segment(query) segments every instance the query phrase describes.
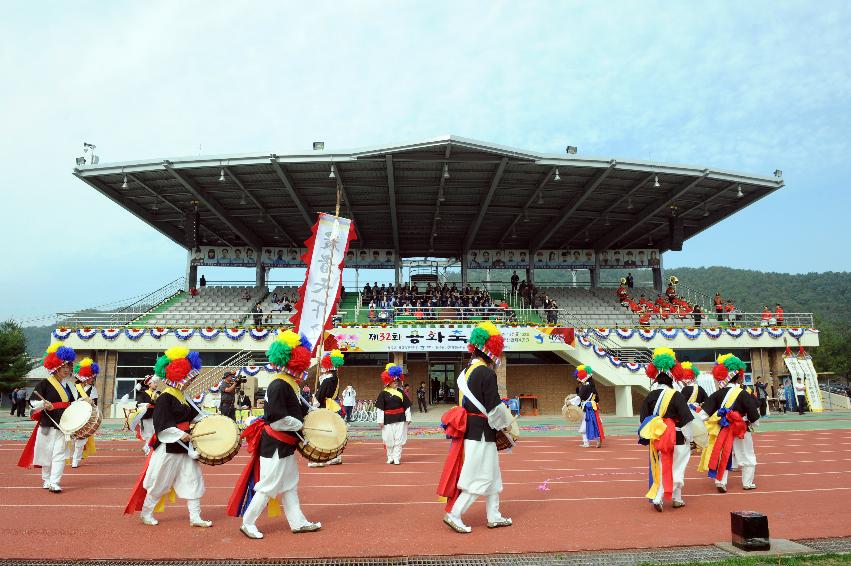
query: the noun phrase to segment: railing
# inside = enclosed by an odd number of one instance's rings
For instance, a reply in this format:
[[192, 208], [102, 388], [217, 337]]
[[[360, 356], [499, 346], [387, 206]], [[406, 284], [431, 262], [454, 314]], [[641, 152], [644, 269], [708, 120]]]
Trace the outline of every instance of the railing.
[[706, 312], [713, 305], [712, 298], [705, 293], [682, 284], [678, 284], [676, 287], [678, 297], [684, 299], [692, 305], [699, 304]]
[[95, 319], [101, 322], [97, 326], [126, 326], [149, 312], [153, 309], [182, 291], [185, 279], [181, 277], [172, 281], [158, 289], [142, 297], [126, 306], [111, 312], [91, 311], [79, 311], [71, 313], [57, 313], [58, 326], [87, 326], [83, 321]]
[[[288, 319], [295, 311], [282, 313], [278, 311], [271, 312], [255, 313], [249, 311], [215, 312], [171, 312], [165, 311], [152, 316], [152, 320], [141, 322], [123, 319], [118, 315], [122, 313], [84, 313], [64, 314], [59, 326], [74, 328], [155, 328], [167, 327], [172, 328], [240, 327], [271, 326], [289, 326], [288, 322], [279, 322], [274, 319], [282, 315]], [[348, 311], [339, 311], [335, 316], [346, 317]], [[254, 316], [260, 317], [259, 322], [255, 324]], [[201, 322], [187, 322], [201, 318]]]
[[495, 322], [508, 323], [516, 322], [520, 323], [527, 322], [519, 317], [514, 309], [495, 306], [489, 307], [395, 307], [382, 309], [378, 308], [374, 309], [370, 322], [379, 323], [423, 322], [444, 323], [461, 323], [485, 320], [490, 320]]
[[202, 369], [200, 374], [186, 390], [192, 396], [205, 392], [211, 387], [217, 385], [223, 378], [226, 371], [235, 371], [247, 366], [256, 363], [253, 358], [254, 353], [248, 350], [242, 350], [216, 366]]
[[557, 311], [559, 325], [588, 330], [585, 337], [593, 344], [604, 349], [608, 353], [624, 362], [640, 363], [642, 364], [649, 363], [652, 359], [651, 351], [647, 348], [638, 348], [625, 346], [612, 337], [602, 338], [591, 331], [596, 326], [589, 323], [582, 318], [563, 309]]

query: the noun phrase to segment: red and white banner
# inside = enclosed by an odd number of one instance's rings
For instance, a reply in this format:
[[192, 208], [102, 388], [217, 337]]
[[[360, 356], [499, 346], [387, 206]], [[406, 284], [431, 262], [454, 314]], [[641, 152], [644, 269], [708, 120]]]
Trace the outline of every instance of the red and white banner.
[[295, 306], [296, 314], [290, 319], [299, 332], [306, 337], [315, 350], [324, 330], [331, 328], [331, 317], [336, 311], [336, 306], [340, 296], [343, 266], [350, 241], [356, 238], [352, 220], [323, 213], [320, 213], [318, 221], [312, 228], [312, 236], [306, 241], [307, 251], [303, 257], [307, 270], [304, 284], [299, 288], [299, 301]]

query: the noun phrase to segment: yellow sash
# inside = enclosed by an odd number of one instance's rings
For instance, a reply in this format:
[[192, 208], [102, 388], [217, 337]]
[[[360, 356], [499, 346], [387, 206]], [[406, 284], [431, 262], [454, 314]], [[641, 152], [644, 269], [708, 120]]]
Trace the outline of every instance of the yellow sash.
[[47, 378], [47, 380], [53, 387], [55, 389], [61, 400], [61, 402], [69, 402], [69, 398], [68, 393], [64, 387], [52, 375]]
[[[464, 372], [464, 379], [466, 384], [468, 377], [473, 370], [477, 367], [482, 365], [486, 365], [483, 361], [479, 359], [475, 359], [468, 367]], [[463, 406], [463, 395], [459, 387], [458, 396], [458, 406]]]
[[170, 386], [168, 386], [163, 392], [163, 394], [169, 394], [176, 398], [182, 405], [187, 405], [187, 403], [184, 392]]
[[[703, 448], [699, 464], [697, 470], [701, 472], [709, 471], [708, 465], [714, 446], [714, 444], [721, 429], [720, 422], [721, 418], [718, 416], [716, 412], [705, 421], [705, 423], [709, 439], [706, 447]], [[742, 392], [740, 387], [734, 385], [735, 389], [727, 394], [725, 399], [722, 403], [722, 408], [729, 409]]]
[[696, 383], [692, 386], [693, 390], [688, 400], [688, 404], [695, 404], [698, 396], [699, 391], [699, 387]]
[[401, 400], [404, 400], [403, 394], [396, 388], [394, 387], [385, 387], [383, 391], [398, 398]]
[[339, 379], [337, 385], [333, 394], [331, 397], [326, 398], [325, 403], [325, 408], [332, 411], [336, 413], [340, 411], [341, 409], [340, 405], [336, 401], [339, 389]]
[[655, 446], [655, 441], [661, 437], [667, 430], [667, 426], [664, 422], [663, 417], [666, 413], [673, 395], [676, 391], [667, 387], [662, 394], [661, 406], [657, 414], [640, 430], [640, 437], [650, 441], [649, 446], [651, 469], [651, 473], [653, 482], [645, 497], [652, 500], [656, 498], [661, 482], [661, 458], [659, 453]]
[[81, 383], [76, 383], [75, 386], [81, 398], [86, 399], [90, 398], [89, 397]]

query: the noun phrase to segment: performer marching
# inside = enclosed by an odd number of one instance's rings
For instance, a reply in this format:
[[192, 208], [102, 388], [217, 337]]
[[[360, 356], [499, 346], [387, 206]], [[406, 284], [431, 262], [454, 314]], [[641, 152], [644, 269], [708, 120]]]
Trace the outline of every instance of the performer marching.
[[153, 526], [159, 524], [152, 514], [163, 509], [166, 495], [171, 501], [175, 495], [186, 500], [190, 519], [190, 527], [212, 527], [212, 522], [201, 518], [201, 498], [205, 492], [204, 480], [196, 451], [191, 447], [189, 431], [191, 423], [199, 420], [203, 417], [186, 398], [184, 392], [199, 374], [202, 364], [199, 354], [184, 347], [171, 347], [157, 359], [153, 372], [167, 385], [157, 400], [153, 415], [154, 434], [149, 443], [152, 450], [125, 510], [126, 515], [141, 510], [141, 520], [144, 524]]
[[138, 414], [134, 419], [130, 429], [136, 431], [137, 438], [143, 442], [143, 451], [146, 456], [150, 453], [151, 449], [149, 444], [150, 440], [154, 434], [153, 415], [155, 406], [155, 402], [160, 393], [159, 388], [162, 380], [157, 376], [152, 374], [146, 376], [141, 383], [136, 383], [136, 398]]
[[709, 477], [714, 479], [717, 490], [722, 493], [727, 492], [727, 482], [734, 457], [742, 472], [743, 490], [757, 489], [754, 481], [756, 462], [751, 431], [760, 416], [758, 401], [752, 396], [744, 392], [741, 385], [746, 365], [738, 358], [729, 353], [718, 357], [717, 362], [712, 371], [714, 379], [722, 386], [707, 398], [702, 406], [701, 417], [706, 419], [706, 427], [709, 434], [709, 444], [703, 451], [698, 471], [707, 471]]
[[685, 505], [682, 495], [686, 470], [690, 456], [691, 424], [694, 417], [689, 409], [684, 396], [674, 389], [672, 374], [680, 371], [673, 350], [666, 348], [656, 348], [653, 353], [652, 363], [647, 366], [646, 372], [654, 384], [641, 406], [640, 415], [639, 443], [649, 446], [650, 458], [651, 486], [646, 495], [658, 512], [663, 512], [663, 499], [671, 499], [673, 508], [679, 508]]
[[322, 525], [308, 521], [301, 509], [297, 492], [299, 473], [294, 453], [299, 439], [297, 432], [302, 429], [306, 409], [302, 403], [299, 385], [309, 368], [312, 348], [308, 341], [290, 330], [280, 332], [267, 352], [268, 359], [279, 371], [266, 389], [264, 415], [246, 427], [241, 436], [246, 442], [251, 457], [230, 497], [227, 510], [229, 516], [243, 516], [241, 532], [250, 539], [263, 539], [263, 534], [256, 528], [256, 521], [268, 504], [270, 518], [280, 514], [278, 495], [282, 495], [284, 511], [291, 530], [295, 533], [318, 531]]
[[61, 493], [60, 484], [64, 470], [67, 453], [66, 435], [58, 426], [64, 411], [74, 399], [71, 389], [72, 384], [71, 379], [72, 365], [76, 357], [75, 351], [61, 342], [55, 342], [48, 347], [42, 364], [51, 375], [37, 384], [29, 402], [34, 410], [31, 414], [31, 419], [37, 421], [36, 425], [24, 449], [17, 465], [27, 469], [34, 465], [41, 467], [43, 487], [53, 493]]
[[686, 399], [689, 409], [695, 418], [691, 423], [690, 427], [692, 431], [691, 449], [704, 448], [708, 442], [708, 437], [705, 425], [702, 418], [697, 418], [703, 404], [708, 397], [705, 390], [696, 382], [696, 378], [700, 373], [699, 369], [691, 362], [687, 361], [675, 366], [674, 376], [675, 384], [681, 386], [680, 392]]
[[382, 437], [387, 453], [387, 464], [400, 465], [402, 449], [407, 440], [407, 428], [411, 420], [411, 401], [400, 387], [404, 378], [402, 366], [388, 363], [381, 375], [385, 388], [379, 393], [375, 406], [377, 411], [376, 419], [381, 428]]
[[593, 369], [587, 365], [578, 365], [574, 373], [576, 379], [582, 384], [573, 402], [583, 410], [584, 416], [578, 430], [582, 435], [582, 447], [589, 447], [589, 440], [596, 440], [596, 447], [600, 448], [605, 437], [597, 403], [599, 398], [593, 378]]
[[[94, 385], [94, 381], [99, 373], [99, 365], [90, 358], [87, 357], [74, 367], [74, 372], [77, 382], [73, 391], [75, 395], [75, 399], [80, 399], [89, 400], [97, 411], [98, 397], [97, 389]], [[73, 445], [73, 452], [71, 462], [71, 468], [77, 468], [83, 459], [91, 455], [95, 454], [96, 450], [94, 434], [90, 437], [82, 439], [72, 439]]]
[[469, 533], [472, 529], [463, 522], [462, 516], [479, 496], [486, 496], [487, 528], [505, 527], [512, 525], [512, 520], [501, 515], [499, 508], [499, 495], [503, 489], [496, 442], [496, 432], [508, 428], [515, 418], [501, 400], [494, 367], [498, 364], [504, 348], [504, 338], [493, 323], [485, 322], [477, 326], [471, 334], [468, 345], [472, 358], [470, 364], [458, 377], [460, 405], [445, 413], [441, 424], [453, 441], [442, 472], [437, 493], [447, 499], [443, 521], [456, 532]]
[[[341, 413], [341, 406], [336, 402], [339, 387], [338, 368], [344, 366], [344, 356], [338, 349], [334, 349], [330, 353], [326, 353], [322, 358], [320, 362], [322, 373], [319, 378], [319, 384], [315, 396], [317, 402], [320, 408], [324, 408], [336, 413]], [[307, 467], [323, 467], [326, 465], [333, 465], [342, 464], [342, 454], [325, 463], [317, 462], [309, 462]]]

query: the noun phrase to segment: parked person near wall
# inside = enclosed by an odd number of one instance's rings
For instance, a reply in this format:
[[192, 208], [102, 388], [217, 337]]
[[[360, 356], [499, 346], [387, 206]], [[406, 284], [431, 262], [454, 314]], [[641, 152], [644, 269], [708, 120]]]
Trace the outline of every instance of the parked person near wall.
[[755, 387], [755, 391], [756, 397], [759, 403], [759, 412], [762, 417], [766, 416], [767, 408], [767, 397], [768, 399], [767, 387], [762, 378], [760, 376], [757, 380]]
[[427, 413], [426, 392], [425, 383], [422, 381], [416, 392], [418, 404], [419, 411], [423, 413]]
[[798, 408], [799, 415], [803, 415], [807, 404], [806, 397], [806, 390], [802, 378], [798, 377], [796, 382], [794, 386], [794, 390]]

